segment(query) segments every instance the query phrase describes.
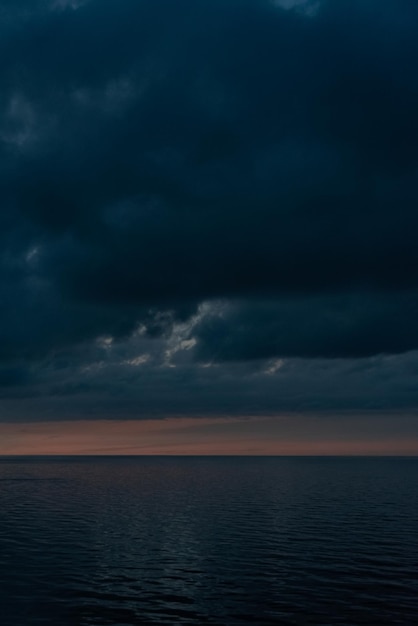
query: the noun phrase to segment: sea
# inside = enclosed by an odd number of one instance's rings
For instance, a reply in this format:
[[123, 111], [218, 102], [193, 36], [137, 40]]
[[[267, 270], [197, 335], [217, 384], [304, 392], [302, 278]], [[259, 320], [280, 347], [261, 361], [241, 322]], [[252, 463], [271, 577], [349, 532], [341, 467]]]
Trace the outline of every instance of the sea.
[[418, 625], [418, 458], [241, 457], [1, 457], [0, 462], [0, 626], [107, 626], [212, 624], [217, 626], [254, 625]]

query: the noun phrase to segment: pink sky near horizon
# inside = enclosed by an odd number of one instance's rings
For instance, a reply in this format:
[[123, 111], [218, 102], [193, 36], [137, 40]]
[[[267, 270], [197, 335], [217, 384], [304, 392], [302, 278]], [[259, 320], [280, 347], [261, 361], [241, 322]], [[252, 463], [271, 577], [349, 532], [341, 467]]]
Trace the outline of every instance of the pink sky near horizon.
[[0, 455], [124, 455], [164, 455], [214, 455], [218, 454], [243, 455], [418, 455], [418, 435], [411, 436], [408, 431], [411, 421], [418, 421], [415, 417], [399, 418], [394, 432], [393, 419], [340, 417], [331, 419], [300, 416], [272, 416], [268, 417], [222, 418], [184, 418], [176, 417], [158, 420], [83, 420], [24, 423], [0, 423]]

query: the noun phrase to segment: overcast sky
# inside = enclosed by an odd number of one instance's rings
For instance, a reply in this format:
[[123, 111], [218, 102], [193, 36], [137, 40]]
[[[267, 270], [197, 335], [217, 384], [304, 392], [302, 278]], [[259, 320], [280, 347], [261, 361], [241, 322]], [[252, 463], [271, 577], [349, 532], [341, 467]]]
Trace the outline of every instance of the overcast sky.
[[[372, 445], [373, 436], [418, 447], [418, 1], [407, 0], [0, 0], [0, 420], [9, 433], [25, 424], [46, 423], [65, 425], [105, 420], [174, 420], [183, 430], [183, 418], [200, 418], [198, 446], [211, 438], [201, 426], [215, 419], [218, 445], [225, 451], [232, 432], [247, 432], [247, 440], [283, 440], [316, 442], [332, 431], [332, 441], [348, 438]], [[176, 430], [172, 449], [182, 441]]]

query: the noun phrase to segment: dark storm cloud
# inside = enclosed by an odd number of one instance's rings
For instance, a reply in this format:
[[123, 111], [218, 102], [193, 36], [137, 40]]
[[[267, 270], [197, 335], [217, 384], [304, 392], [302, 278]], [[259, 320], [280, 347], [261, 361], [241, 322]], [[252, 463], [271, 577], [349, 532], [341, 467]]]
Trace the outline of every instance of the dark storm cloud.
[[40, 420], [82, 418], [100, 419], [107, 418], [163, 418], [169, 416], [243, 416], [290, 414], [295, 415], [306, 413], [313, 416], [370, 413], [378, 416], [382, 414], [416, 414], [416, 378], [418, 370], [417, 352], [394, 356], [365, 358], [360, 361], [351, 359], [310, 359], [270, 360], [257, 367], [252, 363], [239, 363], [196, 367], [190, 360], [174, 368], [163, 366], [161, 361], [153, 355], [148, 360], [108, 358], [79, 367], [73, 363], [59, 369], [45, 362], [37, 374], [36, 385], [28, 383], [25, 392], [16, 387], [10, 387], [8, 393], [2, 390], [2, 408], [1, 421], [26, 420], [31, 417]]
[[[241, 374], [229, 362], [274, 359], [366, 358], [375, 355], [405, 353], [417, 349], [418, 249], [415, 242], [418, 225], [418, 76], [416, 70], [418, 5], [410, 0], [322, 0], [127, 0], [121, 3], [108, 0], [0, 1], [0, 182], [2, 197], [0, 220], [0, 357], [6, 368], [1, 388], [23, 386], [45, 396], [95, 393], [85, 375], [92, 363], [102, 363], [103, 338], [112, 338], [112, 365], [99, 368], [116, 396], [136, 397], [131, 368], [147, 371], [154, 383], [138, 381], [172, 396], [178, 375], [196, 390], [196, 403], [211, 405], [200, 378], [212, 375], [198, 364], [224, 362], [215, 387], [221, 395], [235, 392]], [[25, 381], [13, 373], [38, 362], [41, 379]], [[153, 357], [134, 366], [128, 364], [146, 353]], [[254, 394], [261, 393], [261, 383], [252, 379]], [[136, 353], [138, 336], [148, 345]], [[409, 406], [416, 406], [418, 399], [407, 394]], [[334, 406], [350, 405], [344, 395]], [[277, 402], [278, 388], [270, 401]]]
[[22, 385], [28, 382], [29, 378], [26, 368], [13, 367], [9, 368], [0, 368], [0, 388], [5, 387], [13, 387]]
[[393, 354], [418, 349], [418, 296], [415, 291], [395, 293], [391, 298], [386, 294], [350, 293], [331, 296], [317, 296], [293, 298], [283, 298], [279, 301], [257, 301], [248, 303], [240, 301], [226, 305], [220, 311], [202, 318], [193, 330], [198, 343], [197, 354], [199, 360], [242, 360], [271, 358], [278, 355], [282, 357], [294, 357], [351, 358], [366, 357], [381, 353]]

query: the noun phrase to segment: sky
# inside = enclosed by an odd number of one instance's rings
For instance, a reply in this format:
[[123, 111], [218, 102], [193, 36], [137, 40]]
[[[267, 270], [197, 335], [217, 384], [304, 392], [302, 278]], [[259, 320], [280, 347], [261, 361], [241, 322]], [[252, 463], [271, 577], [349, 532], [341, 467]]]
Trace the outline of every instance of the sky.
[[418, 161], [418, 2], [412, 0], [51, 0], [0, 0], [0, 454], [418, 454]]

